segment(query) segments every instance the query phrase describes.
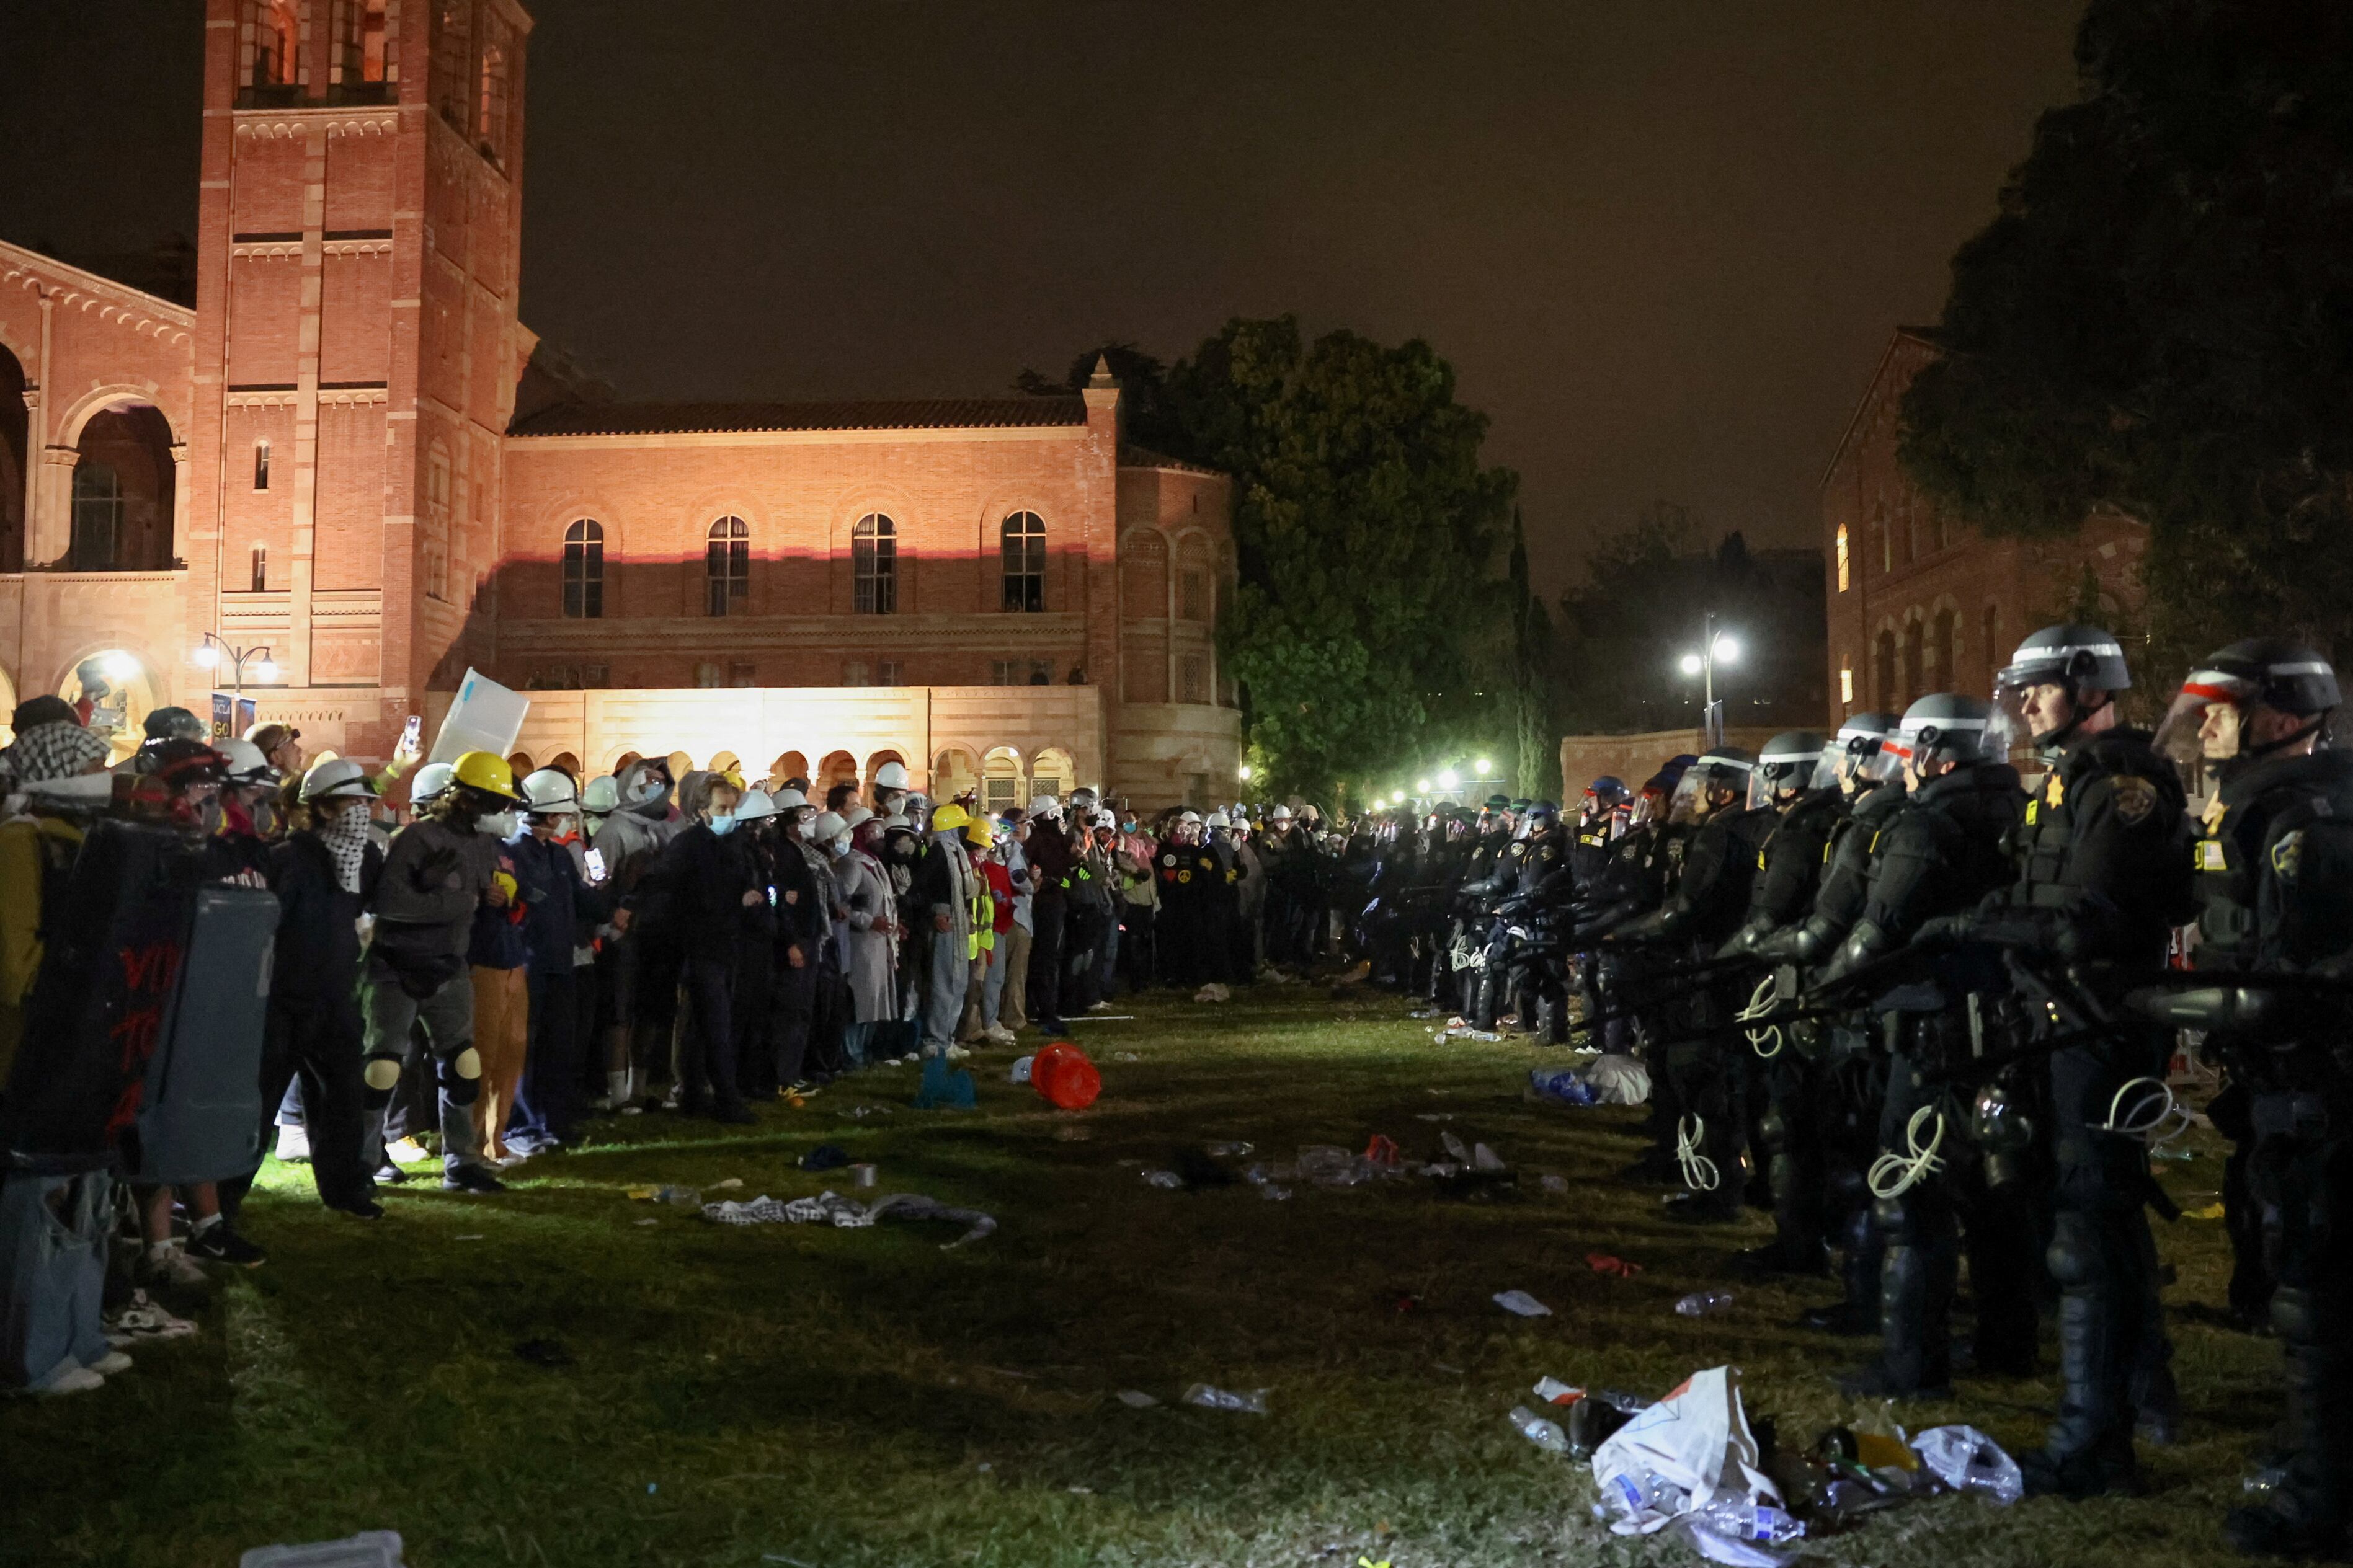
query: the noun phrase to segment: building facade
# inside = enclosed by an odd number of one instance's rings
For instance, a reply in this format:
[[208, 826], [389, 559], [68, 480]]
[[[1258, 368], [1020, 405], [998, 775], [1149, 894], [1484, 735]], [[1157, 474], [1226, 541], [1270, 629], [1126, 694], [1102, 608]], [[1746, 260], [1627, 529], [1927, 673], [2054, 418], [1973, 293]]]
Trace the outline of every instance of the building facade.
[[1938, 352], [1926, 331], [1898, 329], [1878, 366], [1822, 481], [1831, 723], [1865, 709], [1897, 714], [1920, 696], [1949, 689], [1989, 698], [1993, 678], [2025, 635], [2064, 618], [2088, 595], [2112, 627], [2137, 621], [2143, 596], [2138, 572], [2147, 543], [2146, 526], [2120, 514], [2096, 514], [2065, 540], [1989, 539], [1919, 490], [1897, 458], [1901, 398], [1911, 379]]
[[436, 719], [469, 666], [535, 695], [522, 752], [601, 769], [624, 752], [731, 752], [756, 773], [780, 759], [896, 756], [920, 779], [988, 778], [998, 795], [1042, 780], [1104, 784], [1147, 805], [1229, 793], [1240, 758], [1240, 720], [1217, 665], [1213, 625], [1235, 570], [1227, 479], [1120, 444], [1119, 390], [1106, 374], [1071, 395], [780, 405], [611, 405], [527, 393], [539, 344], [518, 313], [528, 16], [507, 0], [207, 0], [195, 302], [192, 309], [0, 242], [0, 697], [60, 691], [130, 741], [148, 708], [240, 693], [319, 749], [381, 757], [411, 713]]

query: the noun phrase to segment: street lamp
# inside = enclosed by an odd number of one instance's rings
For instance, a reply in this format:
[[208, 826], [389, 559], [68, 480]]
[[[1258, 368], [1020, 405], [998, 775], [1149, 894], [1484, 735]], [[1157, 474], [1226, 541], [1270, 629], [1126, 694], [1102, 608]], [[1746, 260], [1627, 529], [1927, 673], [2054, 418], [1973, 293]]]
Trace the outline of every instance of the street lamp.
[[1451, 768], [1440, 771], [1438, 776], [1438, 781], [1441, 788], [1451, 791], [1460, 784], [1460, 775]]
[[1476, 776], [1482, 781], [1492, 775], [1493, 764], [1491, 759], [1482, 756], [1475, 763]]
[[257, 679], [265, 683], [276, 683], [280, 668], [271, 658], [269, 645], [243, 648], [235, 647], [212, 632], [206, 632], [202, 644], [191, 653], [192, 659], [202, 668], [216, 668], [226, 659], [231, 664], [233, 696], [241, 698], [244, 669], [248, 660], [252, 661]]
[[1704, 683], [1704, 728], [1710, 731], [1708, 744], [1716, 744], [1722, 737], [1713, 732], [1715, 727], [1715, 700], [1714, 696], [1714, 675], [1716, 665], [1736, 663], [1740, 654], [1739, 645], [1733, 637], [1715, 629], [1711, 611], [1704, 613], [1703, 637], [1700, 650], [1684, 654], [1680, 660], [1680, 668], [1685, 676], [1700, 676]]
[[1405, 796], [1402, 791], [1393, 791], [1390, 799], [1392, 805], [1400, 805], [1404, 802]]
[[1250, 765], [1245, 763], [1239, 766], [1237, 775], [1240, 781], [1246, 783], [1250, 781], [1253, 775], [1253, 771]]

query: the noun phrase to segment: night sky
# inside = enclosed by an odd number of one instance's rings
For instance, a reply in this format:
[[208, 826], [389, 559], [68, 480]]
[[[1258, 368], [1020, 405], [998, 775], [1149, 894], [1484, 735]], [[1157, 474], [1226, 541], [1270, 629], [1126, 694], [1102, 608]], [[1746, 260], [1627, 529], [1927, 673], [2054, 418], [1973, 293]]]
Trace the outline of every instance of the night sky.
[[[1059, 373], [1081, 347], [1113, 338], [1176, 358], [1232, 314], [1299, 313], [1311, 332], [1345, 325], [1388, 342], [1421, 334], [1458, 367], [1462, 398], [1493, 416], [1492, 459], [1517, 468], [1539, 578], [1556, 588], [1574, 574], [1584, 542], [1663, 498], [1760, 542], [1812, 542], [1819, 477], [1893, 325], [1935, 319], [1954, 247], [1984, 223], [2041, 108], [2072, 96], [2073, 0], [1662, 0], [1376, 3], [942, 0], [539, 0], [530, 60], [522, 319], [636, 397], [848, 396], [1000, 392], [1024, 364]], [[135, 248], [194, 223], [201, 5], [195, 0], [8, 0], [0, 19], [0, 236], [81, 254]]]

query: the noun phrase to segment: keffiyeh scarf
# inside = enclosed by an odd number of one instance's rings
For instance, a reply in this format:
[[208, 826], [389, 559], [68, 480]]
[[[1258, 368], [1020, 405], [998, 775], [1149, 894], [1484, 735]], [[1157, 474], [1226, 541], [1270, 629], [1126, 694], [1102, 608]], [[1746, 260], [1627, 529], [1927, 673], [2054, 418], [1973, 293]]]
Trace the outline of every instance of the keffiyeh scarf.
[[109, 747], [104, 737], [76, 723], [57, 721], [30, 727], [16, 737], [15, 743], [0, 753], [0, 789], [16, 789], [39, 783], [78, 775], [106, 756]]

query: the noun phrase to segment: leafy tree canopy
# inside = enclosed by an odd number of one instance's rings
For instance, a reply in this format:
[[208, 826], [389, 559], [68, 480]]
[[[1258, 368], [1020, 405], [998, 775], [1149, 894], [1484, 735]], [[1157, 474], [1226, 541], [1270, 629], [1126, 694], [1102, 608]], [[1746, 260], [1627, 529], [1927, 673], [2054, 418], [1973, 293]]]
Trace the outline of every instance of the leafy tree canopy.
[[2175, 659], [2257, 630], [2295, 631], [2332, 645], [2353, 632], [2353, 8], [2326, 0], [2091, 0], [2076, 40], [2082, 99], [2042, 117], [2030, 156], [2010, 177], [1994, 223], [1958, 251], [1938, 333], [1944, 357], [1919, 374], [1905, 398], [1902, 457], [1919, 481], [1995, 534], [2064, 534], [2097, 507], [2115, 507], [2148, 523], [2151, 628]]

